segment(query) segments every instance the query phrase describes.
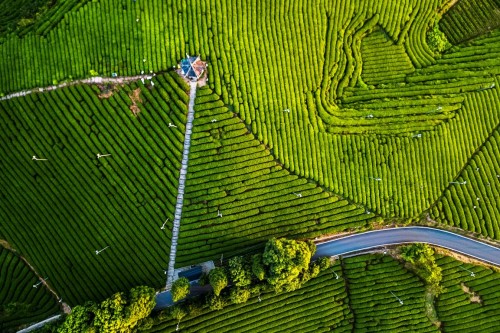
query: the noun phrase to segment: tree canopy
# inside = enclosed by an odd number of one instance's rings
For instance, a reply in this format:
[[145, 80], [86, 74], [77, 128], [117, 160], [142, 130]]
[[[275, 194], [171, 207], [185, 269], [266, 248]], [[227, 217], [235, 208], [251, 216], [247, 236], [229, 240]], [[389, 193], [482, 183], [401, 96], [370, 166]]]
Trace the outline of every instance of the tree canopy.
[[308, 271], [311, 258], [315, 250], [315, 246], [313, 242], [307, 242], [285, 239], [278, 239], [272, 238], [267, 242], [263, 256], [263, 262], [266, 268], [267, 274], [266, 278], [268, 283], [277, 291], [284, 290], [294, 290], [301, 286], [300, 279], [301, 275]]
[[186, 277], [182, 277], [173, 282], [171, 290], [172, 296], [173, 301], [176, 302], [186, 297], [189, 293], [190, 287], [189, 281]]
[[440, 285], [442, 278], [442, 269], [435, 263], [434, 250], [429, 245], [419, 243], [401, 247], [401, 254], [402, 258], [411, 263], [414, 267], [415, 272], [430, 286], [435, 294], [438, 294], [442, 292], [442, 288]]
[[237, 256], [229, 260], [229, 269], [230, 277], [234, 285], [240, 287], [244, 287], [250, 285], [252, 282], [252, 271], [251, 266], [247, 259], [241, 256]]
[[227, 275], [224, 268], [220, 267], [219, 267], [212, 269], [209, 273], [209, 277], [210, 285], [212, 286], [215, 296], [219, 296], [221, 291], [228, 285], [228, 280]]
[[142, 319], [148, 317], [155, 305], [155, 292], [153, 288], [144, 286], [140, 286], [130, 290], [128, 295], [122, 292], [113, 295], [99, 304], [89, 302], [82, 306], [76, 306], [71, 313], [56, 331], [60, 333], [85, 332], [107, 332], [111, 333], [132, 331]]

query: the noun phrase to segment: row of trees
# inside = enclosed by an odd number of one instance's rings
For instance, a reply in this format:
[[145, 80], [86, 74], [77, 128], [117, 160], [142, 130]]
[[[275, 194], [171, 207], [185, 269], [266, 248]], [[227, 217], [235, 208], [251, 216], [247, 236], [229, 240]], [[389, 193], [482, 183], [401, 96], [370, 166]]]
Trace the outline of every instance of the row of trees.
[[[271, 238], [266, 244], [264, 251], [250, 256], [237, 256], [230, 259], [227, 266], [219, 267], [211, 270], [208, 275], [202, 278], [200, 283], [209, 283], [213, 290], [206, 298], [206, 306], [213, 310], [219, 310], [232, 303], [237, 304], [245, 303], [251, 296], [266, 292], [273, 291], [277, 293], [288, 292], [298, 289], [306, 282], [315, 277], [322, 271], [330, 267], [330, 258], [323, 258], [311, 263], [311, 258], [317, 248], [312, 241], [301, 241]], [[189, 281], [185, 278], [180, 278], [174, 282], [171, 290], [174, 301], [179, 301], [189, 294]], [[184, 306], [176, 305], [170, 310], [170, 314], [179, 321], [187, 312]]]
[[72, 310], [71, 314], [67, 316], [62, 324], [58, 327], [49, 328], [52, 332], [57, 333], [92, 332], [104, 332], [108, 333], [129, 332], [139, 329], [150, 327], [152, 323], [152, 319], [148, 318], [155, 305], [155, 289], [144, 286], [140, 286], [130, 290], [128, 294], [121, 292], [114, 295], [100, 303], [88, 302], [83, 305], [75, 306]]

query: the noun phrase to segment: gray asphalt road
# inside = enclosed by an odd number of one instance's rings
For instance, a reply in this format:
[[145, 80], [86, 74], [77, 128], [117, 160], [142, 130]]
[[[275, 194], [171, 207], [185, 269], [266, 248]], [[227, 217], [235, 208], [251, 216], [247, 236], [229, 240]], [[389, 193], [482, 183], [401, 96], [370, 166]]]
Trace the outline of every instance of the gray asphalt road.
[[362, 233], [349, 236], [318, 244], [314, 257], [343, 255], [367, 249], [381, 247], [385, 245], [392, 245], [404, 243], [426, 243], [449, 249], [481, 260], [495, 265], [500, 266], [500, 248], [495, 247], [460, 235], [438, 229], [423, 227], [401, 227], [403, 228], [386, 229]]

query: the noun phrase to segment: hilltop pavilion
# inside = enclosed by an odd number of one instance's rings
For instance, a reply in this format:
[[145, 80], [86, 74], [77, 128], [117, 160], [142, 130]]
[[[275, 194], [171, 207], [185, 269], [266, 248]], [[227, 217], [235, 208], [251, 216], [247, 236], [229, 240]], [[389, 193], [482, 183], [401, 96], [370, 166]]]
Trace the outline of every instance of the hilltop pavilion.
[[199, 79], [203, 75], [205, 71], [207, 66], [206, 62], [202, 61], [199, 56], [193, 57], [195, 56], [190, 56], [186, 53], [186, 58], [181, 60], [180, 65], [181, 71], [185, 78], [195, 81]]

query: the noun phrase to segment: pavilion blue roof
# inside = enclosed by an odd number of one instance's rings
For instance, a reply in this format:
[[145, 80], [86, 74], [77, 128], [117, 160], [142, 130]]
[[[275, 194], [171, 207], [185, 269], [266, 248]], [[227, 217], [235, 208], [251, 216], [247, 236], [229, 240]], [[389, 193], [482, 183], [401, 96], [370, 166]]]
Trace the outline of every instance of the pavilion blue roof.
[[180, 65], [182, 72], [183, 75], [191, 79], [198, 79], [203, 73], [206, 67], [206, 63], [202, 61], [198, 55], [197, 57], [186, 55], [187, 57], [181, 60]]

